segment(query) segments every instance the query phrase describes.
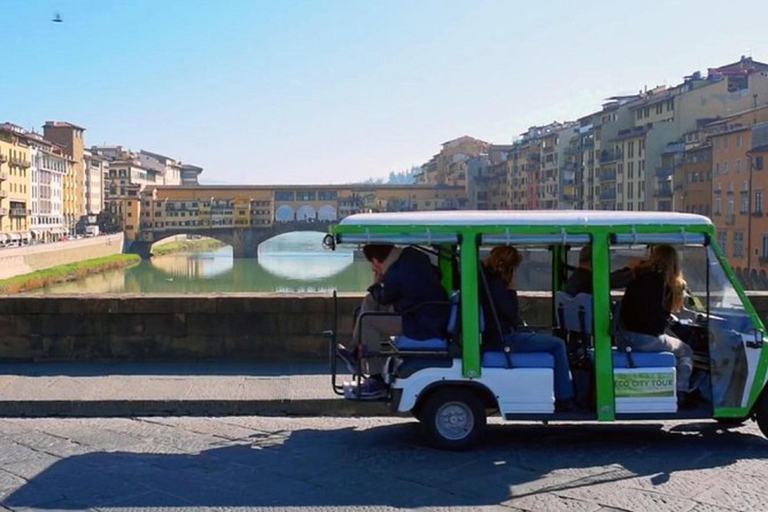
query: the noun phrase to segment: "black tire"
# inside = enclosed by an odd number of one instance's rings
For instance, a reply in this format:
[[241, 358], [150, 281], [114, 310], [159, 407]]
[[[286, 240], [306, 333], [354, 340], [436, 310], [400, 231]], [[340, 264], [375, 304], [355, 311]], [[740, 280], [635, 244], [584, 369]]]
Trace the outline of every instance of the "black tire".
[[746, 418], [716, 418], [716, 420], [721, 427], [726, 428], [735, 428], [743, 425], [747, 420]]
[[754, 409], [755, 419], [758, 425], [760, 430], [765, 437], [768, 438], [768, 396], [764, 392], [760, 398]]
[[480, 397], [472, 390], [453, 387], [438, 390], [428, 397], [419, 412], [418, 417], [431, 444], [436, 448], [450, 450], [463, 450], [474, 446], [479, 440], [486, 426], [486, 415], [484, 403]]

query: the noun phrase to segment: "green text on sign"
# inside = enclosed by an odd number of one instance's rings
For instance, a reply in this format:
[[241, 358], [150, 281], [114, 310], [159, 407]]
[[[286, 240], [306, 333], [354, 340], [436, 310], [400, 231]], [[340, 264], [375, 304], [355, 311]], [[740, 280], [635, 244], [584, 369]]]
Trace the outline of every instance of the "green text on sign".
[[615, 395], [617, 398], [622, 397], [670, 397], [674, 396], [675, 379], [672, 372], [645, 372], [641, 373], [617, 373], [615, 376]]

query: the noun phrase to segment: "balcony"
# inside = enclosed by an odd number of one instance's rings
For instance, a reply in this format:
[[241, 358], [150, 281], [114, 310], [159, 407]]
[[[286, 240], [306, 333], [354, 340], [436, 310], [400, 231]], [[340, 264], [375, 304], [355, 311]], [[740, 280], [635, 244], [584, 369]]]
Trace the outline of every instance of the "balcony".
[[672, 176], [673, 174], [673, 169], [670, 167], [657, 167], [655, 171], [655, 176], [656, 176], [660, 178], [668, 178]]
[[0, 164], [7, 163], [8, 161], [8, 156], [0, 154]]
[[5, 208], [0, 208], [0, 217], [4, 216], [8, 214], [8, 210]]
[[527, 160], [530, 162], [540, 162], [542, 156], [538, 153], [529, 153], [527, 156]]
[[0, 172], [0, 181], [3, 181], [8, 179], [8, 174], [5, 172]]
[[21, 158], [16, 157], [12, 157], [11, 159], [10, 157], [10, 165], [22, 168], [28, 168], [32, 165], [31, 164], [28, 160], [25, 160]]
[[616, 190], [613, 188], [609, 189], [606, 189], [601, 191], [599, 196], [600, 200], [615, 200], [616, 198]]
[[11, 208], [9, 214], [9, 216], [14, 217], [25, 217], [27, 214], [27, 210], [24, 208]]
[[617, 161], [623, 159], [623, 154], [622, 150], [617, 149], [615, 150], [602, 150], [600, 153], [600, 163], [607, 163]]
[[599, 180], [602, 182], [611, 182], [616, 181], [616, 169], [601, 169], [598, 174]]
[[655, 197], [660, 198], [671, 198], [673, 195], [672, 187], [668, 184], [661, 186], [657, 189], [655, 193]]

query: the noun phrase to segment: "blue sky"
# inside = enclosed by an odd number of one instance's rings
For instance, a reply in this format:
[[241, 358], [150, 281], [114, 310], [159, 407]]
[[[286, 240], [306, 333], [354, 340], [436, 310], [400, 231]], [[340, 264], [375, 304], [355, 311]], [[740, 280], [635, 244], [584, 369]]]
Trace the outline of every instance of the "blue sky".
[[[768, 31], [760, 20], [766, 11], [764, 0], [718, 2], [706, 1], [554, 1], [348, 0], [327, 1], [291, 0], [0, 0], [0, 17], [4, 23], [0, 91], [0, 119], [40, 130], [46, 120], [66, 120], [86, 127], [86, 144], [115, 144], [162, 153], [204, 167], [203, 181], [247, 184], [342, 183], [380, 176], [426, 162], [446, 140], [467, 134], [494, 143], [508, 143], [529, 126], [575, 118], [598, 109], [604, 97], [662, 84], [675, 85], [687, 74], [737, 60], [742, 54], [768, 62]], [[65, 22], [49, 21], [58, 10]]]

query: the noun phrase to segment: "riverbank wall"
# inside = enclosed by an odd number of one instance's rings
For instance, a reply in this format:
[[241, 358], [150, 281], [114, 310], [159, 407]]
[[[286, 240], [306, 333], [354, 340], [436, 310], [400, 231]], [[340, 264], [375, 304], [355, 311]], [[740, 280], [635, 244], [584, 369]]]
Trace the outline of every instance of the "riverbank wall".
[[114, 255], [122, 253], [124, 240], [122, 233], [87, 238], [14, 248], [6, 248], [0, 249], [0, 280], [53, 267], [90, 259]]
[[[173, 295], [142, 295], [58, 296], [20, 295], [0, 296], [0, 360], [11, 361], [113, 360], [136, 361], [244, 360], [271, 362], [328, 360], [328, 343], [322, 331], [335, 328], [338, 342], [348, 343], [351, 338], [353, 309], [360, 304], [363, 294], [340, 294], [335, 304], [331, 296], [266, 293], [248, 294]], [[551, 299], [544, 293], [521, 293], [521, 315], [530, 325], [548, 325], [551, 317]], [[750, 293], [753, 303], [763, 319], [768, 318], [768, 292]], [[334, 309], [338, 309], [338, 324], [334, 325]]]

